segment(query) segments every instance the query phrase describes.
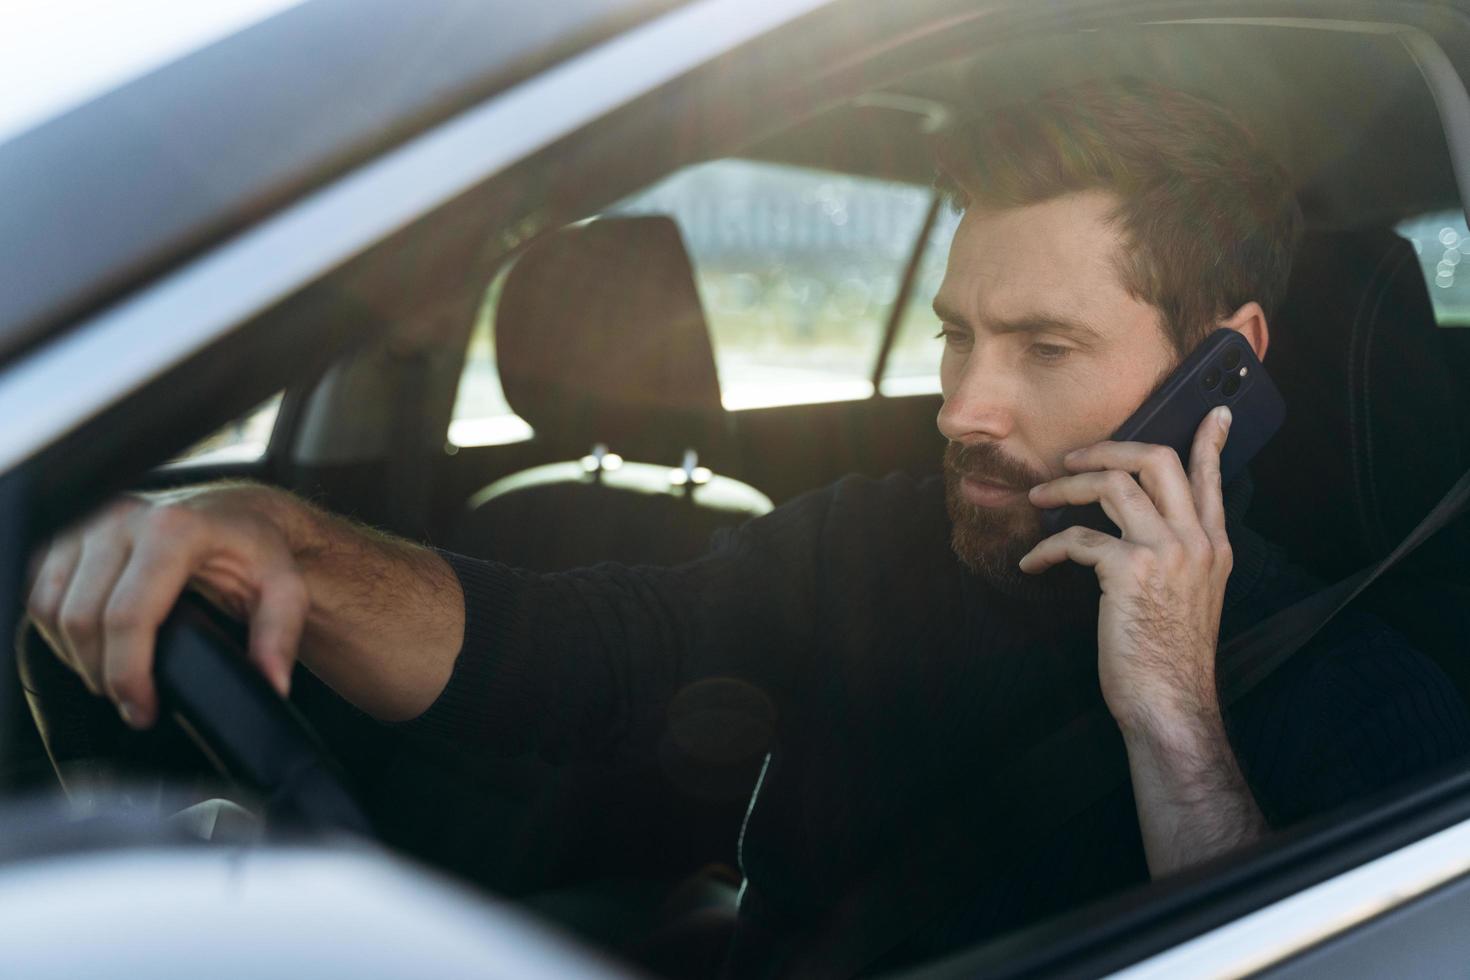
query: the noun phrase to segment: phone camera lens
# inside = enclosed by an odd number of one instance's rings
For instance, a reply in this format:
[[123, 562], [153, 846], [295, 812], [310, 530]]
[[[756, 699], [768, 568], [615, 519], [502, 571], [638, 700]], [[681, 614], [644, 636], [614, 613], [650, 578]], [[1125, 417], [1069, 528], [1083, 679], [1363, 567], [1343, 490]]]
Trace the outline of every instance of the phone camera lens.
[[1223, 365], [1226, 371], [1231, 371], [1238, 367], [1241, 361], [1241, 355], [1238, 347], [1232, 347], [1226, 351], [1223, 357]]
[[1203, 386], [1207, 390], [1212, 390], [1220, 383], [1221, 377], [1221, 370], [1217, 367], [1212, 367], [1207, 370], [1202, 379]]
[[1237, 375], [1232, 374], [1225, 378], [1222, 390], [1223, 394], [1227, 397], [1233, 396], [1239, 391], [1241, 382]]

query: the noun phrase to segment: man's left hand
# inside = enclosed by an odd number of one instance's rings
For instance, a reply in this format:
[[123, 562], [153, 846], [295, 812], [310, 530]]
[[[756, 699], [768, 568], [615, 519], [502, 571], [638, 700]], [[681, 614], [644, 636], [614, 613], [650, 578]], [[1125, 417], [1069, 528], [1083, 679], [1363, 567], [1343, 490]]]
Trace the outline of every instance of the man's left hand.
[[1221, 407], [1208, 414], [1195, 434], [1188, 475], [1175, 451], [1164, 446], [1132, 442], [1102, 442], [1068, 453], [1063, 464], [1074, 473], [1031, 488], [1030, 501], [1040, 508], [1098, 503], [1122, 532], [1121, 538], [1076, 525], [1039, 542], [1020, 562], [1021, 571], [1034, 574], [1067, 560], [1095, 568], [1102, 590], [1098, 628], [1099, 673], [1103, 695], [1112, 714], [1123, 729], [1170, 719], [1189, 719], [1218, 710], [1215, 689], [1215, 654], [1223, 597], [1233, 558], [1225, 527], [1220, 475], [1220, 454], [1228, 435], [1229, 409]]

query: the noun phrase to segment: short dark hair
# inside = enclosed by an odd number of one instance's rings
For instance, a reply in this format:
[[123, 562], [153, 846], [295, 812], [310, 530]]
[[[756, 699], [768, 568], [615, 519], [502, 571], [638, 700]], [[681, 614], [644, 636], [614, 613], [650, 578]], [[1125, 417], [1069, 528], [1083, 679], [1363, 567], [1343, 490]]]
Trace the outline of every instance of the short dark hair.
[[1215, 103], [1138, 79], [1116, 79], [1078, 84], [968, 118], [938, 138], [939, 184], [957, 207], [1005, 208], [1040, 203], [1070, 192], [1104, 189], [1120, 200], [1112, 216], [1122, 230], [1126, 245], [1119, 270], [1129, 293], [1161, 310], [1165, 328], [1179, 355], [1187, 353], [1224, 318], [1249, 301], [1259, 301], [1269, 320], [1282, 303], [1303, 219], [1288, 175], [1234, 116]]

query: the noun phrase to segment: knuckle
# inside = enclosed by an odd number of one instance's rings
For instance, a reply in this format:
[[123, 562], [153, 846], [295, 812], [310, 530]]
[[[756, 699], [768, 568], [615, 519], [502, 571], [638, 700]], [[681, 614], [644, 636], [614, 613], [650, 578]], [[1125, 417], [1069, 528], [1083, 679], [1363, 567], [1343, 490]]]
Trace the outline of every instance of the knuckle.
[[1201, 556], [1212, 557], [1215, 549], [1214, 544], [1203, 530], [1192, 530], [1186, 533], [1181, 541], [1182, 548], [1191, 556]]
[[1129, 502], [1134, 499], [1143, 492], [1138, 484], [1129, 474], [1119, 471], [1110, 471], [1106, 481], [1106, 486], [1121, 499]]
[[33, 590], [27, 602], [27, 610], [30, 616], [38, 622], [47, 626], [53, 626], [57, 624], [59, 605], [60, 590], [43, 583]]
[[197, 514], [188, 508], [175, 503], [156, 504], [148, 510], [142, 520], [144, 533], [167, 539], [176, 539], [187, 538], [193, 535], [197, 529], [200, 518]]
[[1161, 445], [1152, 445], [1146, 452], [1144, 461], [1146, 465], [1159, 470], [1179, 469], [1179, 457], [1172, 448]]
[[64, 604], [58, 616], [59, 625], [68, 638], [74, 641], [88, 641], [97, 634], [97, 618], [90, 610], [74, 604]]
[[1138, 546], [1133, 546], [1128, 549], [1126, 561], [1130, 569], [1140, 575], [1150, 575], [1157, 569], [1158, 559], [1155, 553], [1149, 548]]
[[115, 600], [110, 602], [104, 611], [102, 621], [105, 631], [110, 634], [134, 632], [142, 626], [142, 618], [135, 605], [129, 602]]

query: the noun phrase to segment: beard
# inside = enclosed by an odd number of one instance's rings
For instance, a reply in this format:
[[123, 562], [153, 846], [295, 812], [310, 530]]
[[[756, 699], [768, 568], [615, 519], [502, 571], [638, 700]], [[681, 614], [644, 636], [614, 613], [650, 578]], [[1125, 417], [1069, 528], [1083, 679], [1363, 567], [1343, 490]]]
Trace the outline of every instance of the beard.
[[1081, 596], [1095, 577], [1092, 570], [1067, 561], [1034, 576], [1020, 571], [1019, 560], [1045, 537], [1039, 510], [1024, 499], [1006, 507], [982, 507], [965, 499], [960, 483], [967, 476], [987, 483], [1025, 490], [1050, 478], [1046, 473], [1038, 473], [1008, 456], [992, 442], [966, 446], [951, 441], [945, 450], [944, 463], [946, 505], [951, 525], [951, 546], [957, 558], [973, 573], [1000, 592], [1016, 599], [1049, 600]]

